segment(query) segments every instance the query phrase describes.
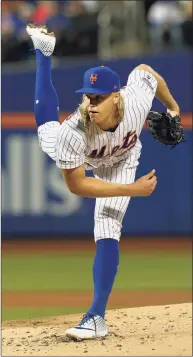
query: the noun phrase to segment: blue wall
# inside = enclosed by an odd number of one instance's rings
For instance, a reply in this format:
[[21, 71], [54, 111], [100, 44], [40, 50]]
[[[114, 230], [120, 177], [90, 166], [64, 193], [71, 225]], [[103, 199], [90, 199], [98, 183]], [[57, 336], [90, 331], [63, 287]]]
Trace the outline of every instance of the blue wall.
[[[74, 234], [78, 233], [85, 234], [92, 234], [94, 222], [93, 216], [94, 208], [94, 200], [80, 197], [71, 194], [63, 182], [60, 171], [56, 168], [55, 163], [40, 151], [37, 139], [36, 130], [24, 128], [20, 129], [4, 128], [2, 134], [2, 232], [12, 234]], [[185, 129], [185, 135], [187, 141], [172, 150], [156, 142], [151, 136], [148, 130], [143, 131], [141, 137], [143, 149], [139, 167], [137, 173], [137, 177], [143, 175], [153, 168], [157, 170], [158, 182], [156, 190], [149, 198], [132, 198], [124, 221], [123, 230], [124, 234], [146, 234], [150, 235], [167, 234], [193, 234], [192, 218], [193, 214], [192, 205], [193, 200], [192, 179], [192, 131]], [[187, 113], [192, 111], [192, 68], [191, 53], [187, 52], [135, 59], [127, 59], [108, 62], [103, 62], [119, 72], [123, 86], [126, 82], [128, 74], [138, 63], [147, 63], [160, 73], [166, 80], [171, 90], [181, 107], [181, 111]], [[7, 112], [33, 112], [33, 103], [35, 76], [35, 72], [14, 73], [3, 73], [2, 80], [2, 111]], [[83, 70], [94, 64], [86, 63], [76, 67], [55, 69], [53, 73], [54, 83], [59, 94], [61, 111], [72, 111], [81, 99], [73, 92], [81, 86]], [[164, 109], [155, 99], [153, 106], [154, 110]]]
[[[102, 64], [109, 66], [120, 74], [121, 84], [125, 86], [129, 72], [140, 63], [145, 63], [151, 66], [165, 78], [174, 96], [179, 103], [182, 112], [192, 112], [192, 52], [188, 51], [183, 52], [151, 56], [141, 57], [133, 59], [123, 59], [115, 61], [103, 61]], [[2, 112], [33, 112], [33, 104], [35, 80], [35, 71], [28, 72], [24, 71], [19, 73], [2, 73]], [[61, 111], [72, 111], [80, 101], [80, 96], [74, 92], [82, 86], [82, 79], [84, 71], [90, 66], [100, 63], [96, 60], [94, 64], [89, 62], [79, 65], [62, 67], [64, 68], [53, 69], [53, 82], [59, 97]], [[154, 105], [154, 109], [157, 110], [163, 107], [155, 100]]]

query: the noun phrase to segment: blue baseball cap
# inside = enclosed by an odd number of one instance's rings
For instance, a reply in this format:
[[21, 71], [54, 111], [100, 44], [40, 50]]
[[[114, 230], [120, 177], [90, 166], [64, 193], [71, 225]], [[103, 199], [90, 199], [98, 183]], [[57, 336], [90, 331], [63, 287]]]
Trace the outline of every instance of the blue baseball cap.
[[97, 66], [99, 67], [94, 67], [87, 70], [84, 75], [83, 87], [75, 92], [78, 93], [99, 94], [109, 94], [113, 92], [118, 92], [120, 89], [120, 79], [118, 74], [110, 69], [110, 68], [103, 66]]

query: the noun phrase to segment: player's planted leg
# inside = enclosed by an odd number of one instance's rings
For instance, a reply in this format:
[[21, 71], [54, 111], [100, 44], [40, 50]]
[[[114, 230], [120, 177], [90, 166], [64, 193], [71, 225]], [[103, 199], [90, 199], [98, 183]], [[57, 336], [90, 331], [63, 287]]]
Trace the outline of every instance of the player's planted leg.
[[96, 242], [96, 253], [93, 267], [94, 295], [92, 304], [87, 314], [86, 313], [79, 325], [66, 331], [66, 335], [75, 339], [88, 339], [102, 337], [107, 335], [108, 331], [105, 322], [104, 318], [107, 302], [112, 289], [115, 278], [117, 273], [117, 269], [119, 264], [119, 243], [117, 239], [104, 238], [106, 239], [101, 239]]
[[119, 263], [119, 242], [115, 239], [110, 239], [107, 238], [96, 241], [96, 253], [93, 268], [94, 292], [94, 298], [91, 306], [89, 312], [99, 315], [104, 318], [106, 307], [110, 293], [112, 289]]

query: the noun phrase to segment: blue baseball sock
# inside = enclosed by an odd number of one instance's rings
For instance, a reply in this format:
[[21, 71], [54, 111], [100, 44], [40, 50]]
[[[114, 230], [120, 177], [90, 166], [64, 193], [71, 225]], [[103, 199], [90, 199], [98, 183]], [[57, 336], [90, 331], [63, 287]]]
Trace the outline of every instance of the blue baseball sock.
[[92, 304], [88, 312], [97, 314], [104, 318], [106, 307], [110, 293], [112, 289], [119, 263], [119, 244], [117, 240], [109, 238], [105, 239], [101, 239], [96, 242], [96, 253], [93, 268], [94, 292], [94, 296]]
[[34, 111], [37, 126], [43, 125], [45, 123], [51, 121], [59, 121], [59, 103], [57, 95], [52, 83], [51, 72], [51, 57], [47, 57], [42, 54], [40, 50], [36, 50], [36, 62], [37, 66], [36, 75], [35, 94]]

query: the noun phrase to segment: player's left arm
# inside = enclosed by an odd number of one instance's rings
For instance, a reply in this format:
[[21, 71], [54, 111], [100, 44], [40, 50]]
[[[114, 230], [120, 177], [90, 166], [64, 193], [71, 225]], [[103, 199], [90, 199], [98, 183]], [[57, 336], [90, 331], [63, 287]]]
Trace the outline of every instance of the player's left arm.
[[179, 106], [173, 97], [164, 78], [153, 69], [149, 66], [145, 64], [140, 64], [137, 68], [136, 66], [136, 70], [143, 70], [150, 73], [156, 80], [157, 82], [157, 86], [155, 94], [155, 97], [160, 101], [166, 106], [168, 113], [169, 111], [172, 116], [178, 115], [180, 114], [180, 110]]

